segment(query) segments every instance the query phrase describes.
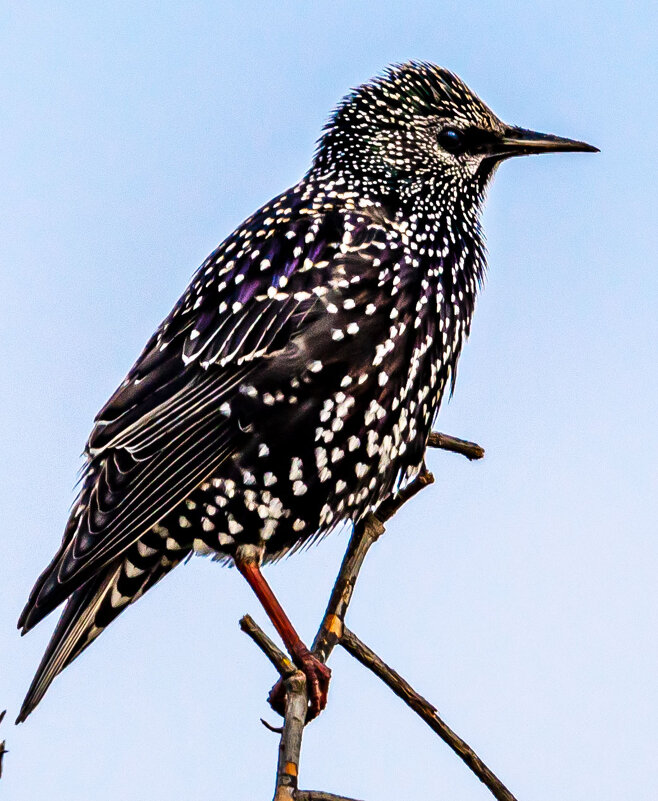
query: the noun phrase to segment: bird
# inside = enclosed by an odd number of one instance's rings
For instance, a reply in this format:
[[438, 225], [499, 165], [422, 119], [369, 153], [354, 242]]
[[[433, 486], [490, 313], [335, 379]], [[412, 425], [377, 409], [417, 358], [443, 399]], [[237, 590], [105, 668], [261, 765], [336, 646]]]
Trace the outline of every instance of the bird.
[[54, 678], [89, 646], [108, 625], [168, 573], [196, 552], [236, 566], [255, 592], [309, 686], [309, 716], [317, 715], [326, 705], [331, 671], [307, 649], [261, 572], [261, 567], [327, 535], [340, 524], [356, 524], [421, 472], [428, 438], [444, 396], [453, 390], [458, 359], [470, 330], [475, 302], [485, 276], [486, 256], [480, 216], [485, 194], [497, 167], [509, 157], [563, 151], [598, 151], [587, 143], [507, 125], [454, 73], [425, 61], [395, 64], [349, 93], [335, 108], [321, 134], [309, 169], [299, 182], [264, 205], [228, 236], [207, 258], [95, 420], [85, 450], [80, 488], [56, 554], [35, 584], [18, 623], [23, 635], [61, 604], [66, 603], [16, 721], [24, 721], [41, 700]]

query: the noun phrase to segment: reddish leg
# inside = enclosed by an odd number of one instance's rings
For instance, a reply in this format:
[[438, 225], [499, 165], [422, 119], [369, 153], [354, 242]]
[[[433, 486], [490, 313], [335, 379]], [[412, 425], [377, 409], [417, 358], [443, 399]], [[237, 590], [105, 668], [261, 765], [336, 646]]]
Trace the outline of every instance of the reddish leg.
[[[236, 551], [235, 564], [255, 593], [287, 648], [295, 665], [306, 675], [309, 700], [309, 720], [315, 717], [326, 707], [329, 681], [331, 674], [330, 669], [310, 652], [299, 636], [260, 570], [261, 549], [253, 546], [241, 546]], [[276, 711], [282, 714], [284, 695], [282, 681], [276, 684], [269, 696], [270, 703]]]

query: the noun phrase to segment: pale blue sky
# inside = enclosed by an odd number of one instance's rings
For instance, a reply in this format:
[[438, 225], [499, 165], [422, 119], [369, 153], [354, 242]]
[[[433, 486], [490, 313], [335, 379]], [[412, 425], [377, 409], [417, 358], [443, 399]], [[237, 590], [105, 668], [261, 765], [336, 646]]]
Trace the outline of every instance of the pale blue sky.
[[[265, 616], [236, 572], [198, 559], [173, 574], [111, 627], [54, 685], [26, 725], [11, 725], [56, 619], [52, 616], [22, 641], [14, 624], [31, 585], [59, 543], [90, 422], [206, 254], [254, 209], [298, 179], [305, 170], [326, 115], [344, 93], [391, 62], [418, 57], [456, 70], [506, 121], [596, 143], [602, 154], [518, 159], [499, 170], [485, 213], [491, 270], [462, 360], [455, 398], [443, 409], [439, 428], [483, 443], [488, 457], [477, 465], [441, 452], [428, 457], [438, 481], [396, 519], [367, 561], [349, 616], [349, 625], [429, 697], [522, 801], [652, 800], [658, 783], [656, 365], [656, 28], [656, 3], [363, 2], [5, 3], [0, 10], [0, 194], [2, 383], [0, 387], [0, 707], [10, 710], [0, 732], [8, 741], [3, 797], [16, 801], [50, 798], [70, 801], [266, 799], [271, 796], [277, 741], [258, 721], [275, 718], [263, 701], [275, 677], [270, 666], [236, 626], [247, 610], [265, 625]], [[364, 670], [337, 650], [328, 711], [307, 730], [300, 783], [373, 801], [421, 798], [479, 801], [489, 795], [455, 756]], [[266, 572], [305, 638], [315, 631], [347, 539], [343, 534]]]

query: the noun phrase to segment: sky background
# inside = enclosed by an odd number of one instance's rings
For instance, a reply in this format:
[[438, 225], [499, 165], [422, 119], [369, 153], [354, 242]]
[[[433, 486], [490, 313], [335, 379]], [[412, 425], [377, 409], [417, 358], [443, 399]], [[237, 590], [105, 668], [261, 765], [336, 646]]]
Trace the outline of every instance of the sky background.
[[[452, 401], [443, 408], [438, 429], [480, 442], [488, 453], [481, 464], [440, 452], [428, 455], [437, 483], [399, 514], [368, 557], [348, 616], [349, 626], [422, 691], [522, 801], [653, 800], [658, 779], [658, 675], [656, 359], [658, 281], [656, 275], [656, 3], [562, 2], [160, 2], [3, 3], [0, 9], [0, 348], [3, 372], [0, 387], [0, 708], [9, 708], [0, 736], [7, 739], [3, 799], [89, 801], [270, 799], [278, 741], [258, 720], [277, 721], [264, 702], [274, 671], [236, 623], [248, 611], [265, 627], [265, 615], [238, 574], [200, 558], [177, 570], [120, 619], [56, 682], [28, 723], [14, 729], [12, 722], [55, 623], [53, 615], [23, 640], [14, 627], [29, 590], [59, 544], [90, 423], [205, 256], [250, 212], [297, 180], [306, 169], [325, 116], [346, 91], [396, 61], [419, 57], [457, 71], [505, 121], [593, 142], [603, 152], [513, 160], [499, 170], [484, 214], [490, 268]], [[479, 801], [490, 796], [463, 764], [376, 679], [337, 648], [328, 710], [306, 731], [299, 784], [374, 801], [415, 798]], [[345, 532], [269, 570], [267, 575], [306, 640], [314, 635], [347, 541]]]

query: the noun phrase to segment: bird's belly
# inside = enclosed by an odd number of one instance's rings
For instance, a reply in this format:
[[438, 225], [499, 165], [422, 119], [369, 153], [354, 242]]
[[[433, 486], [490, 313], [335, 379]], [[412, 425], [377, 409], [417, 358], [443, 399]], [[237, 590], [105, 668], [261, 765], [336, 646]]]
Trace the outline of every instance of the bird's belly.
[[332, 405], [325, 400], [319, 412], [304, 421], [300, 415], [298, 429], [280, 438], [267, 430], [255, 432], [250, 446], [224, 463], [219, 471], [202, 483], [168, 519], [168, 527], [182, 526], [181, 537], [192, 542], [195, 552], [229, 555], [241, 544], [256, 544], [264, 546], [266, 558], [275, 558], [316, 537], [326, 533], [345, 520], [355, 521], [371, 510], [400, 485], [415, 475], [421, 467], [429, 426], [410, 416], [408, 407], [386, 408], [377, 401], [371, 401], [357, 412], [347, 403], [347, 394], [339, 392]]

